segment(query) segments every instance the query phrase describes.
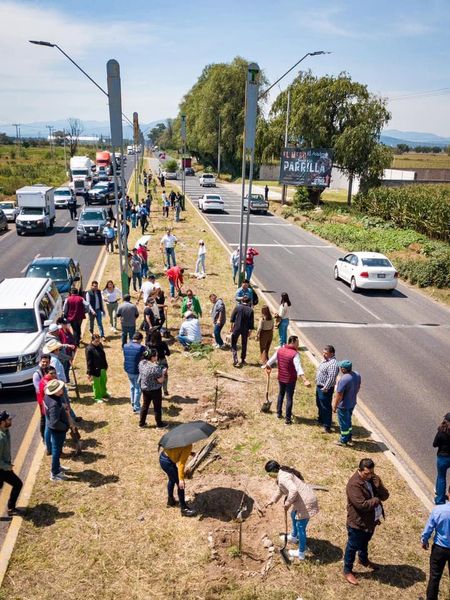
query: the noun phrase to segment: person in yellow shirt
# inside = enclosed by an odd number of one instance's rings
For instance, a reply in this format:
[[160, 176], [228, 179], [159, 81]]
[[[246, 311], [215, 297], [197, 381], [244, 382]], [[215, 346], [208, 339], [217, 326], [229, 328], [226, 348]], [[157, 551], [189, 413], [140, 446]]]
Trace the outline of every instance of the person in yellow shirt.
[[185, 497], [185, 468], [192, 451], [192, 444], [189, 445], [184, 447], [166, 449], [162, 448], [159, 459], [162, 470], [167, 474], [168, 480], [167, 488], [168, 492], [168, 496], [167, 507], [172, 507], [177, 505], [174, 495], [175, 484], [178, 489], [179, 504], [182, 516], [191, 517], [196, 516], [196, 511], [192, 509], [186, 504]]

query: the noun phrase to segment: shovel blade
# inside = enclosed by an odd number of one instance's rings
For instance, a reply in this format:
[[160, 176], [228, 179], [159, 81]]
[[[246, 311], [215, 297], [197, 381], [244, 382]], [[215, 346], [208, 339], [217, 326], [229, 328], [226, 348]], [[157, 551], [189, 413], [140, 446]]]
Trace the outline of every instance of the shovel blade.
[[282, 548], [281, 550], [280, 548], [280, 554], [284, 562], [287, 566], [289, 566], [291, 565], [291, 561], [289, 556], [288, 551], [286, 548]]

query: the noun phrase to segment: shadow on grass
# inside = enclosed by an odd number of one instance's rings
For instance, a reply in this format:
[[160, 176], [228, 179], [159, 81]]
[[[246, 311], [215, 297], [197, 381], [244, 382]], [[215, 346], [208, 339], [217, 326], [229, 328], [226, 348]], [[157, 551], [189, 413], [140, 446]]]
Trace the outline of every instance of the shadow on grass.
[[[89, 487], [93, 488], [111, 484], [119, 482], [119, 477], [116, 475], [106, 475], [94, 470], [88, 469], [83, 471], [74, 473], [67, 474], [69, 479], [70, 474], [70, 481], [79, 481], [85, 483], [87, 483]], [[83, 457], [80, 455], [80, 459]]]
[[360, 451], [367, 453], [374, 453], [383, 452], [389, 449], [385, 444], [381, 442], [377, 442], [370, 440], [365, 441], [361, 441], [357, 439], [353, 440], [354, 445], [354, 449]]
[[337, 562], [341, 560], [343, 555], [343, 550], [339, 547], [332, 544], [329, 540], [319, 539], [312, 538], [308, 537], [308, 546], [314, 555], [314, 559], [318, 560], [322, 564], [329, 564]]
[[87, 433], [91, 433], [96, 430], [99, 429], [106, 427], [108, 425], [108, 421], [92, 421], [84, 420], [84, 419], [79, 423], [77, 424], [78, 428], [82, 431], [86, 432]]
[[191, 404], [198, 403], [198, 398], [187, 396], [184, 397], [179, 395], [173, 395], [170, 399], [172, 403], [187, 404]]
[[179, 416], [179, 415], [182, 410], [182, 408], [178, 406], [170, 405], [166, 408], [163, 408], [163, 413], [171, 417], [175, 417]]
[[32, 522], [35, 527], [45, 527], [53, 525], [59, 519], [68, 518], [74, 516], [75, 512], [74, 511], [60, 512], [57, 506], [46, 503], [41, 503], [27, 509], [24, 515], [24, 519]]
[[92, 452], [90, 451], [84, 450], [83, 445], [83, 441], [81, 442], [82, 448], [82, 453], [71, 457], [73, 462], [80, 462], [84, 464], [91, 464], [99, 460], [106, 458], [106, 454]]
[[418, 582], [422, 582], [426, 580], [426, 573], [417, 567], [405, 564], [383, 564], [379, 563], [380, 568], [379, 571], [373, 572], [358, 572], [356, 576], [360, 579], [374, 579], [383, 584], [402, 589], [406, 589], [414, 585]]
[[106, 405], [110, 405], [112, 406], [117, 405], [130, 404], [130, 398], [128, 397], [120, 397], [116, 398], [115, 397], [108, 399], [105, 403]]
[[244, 520], [249, 517], [253, 509], [254, 502], [252, 498], [240, 490], [231, 488], [218, 487], [196, 494], [191, 505], [198, 513], [201, 519], [206, 518], [212, 518], [222, 521], [229, 522], [235, 519], [240, 509], [242, 508], [242, 517]]

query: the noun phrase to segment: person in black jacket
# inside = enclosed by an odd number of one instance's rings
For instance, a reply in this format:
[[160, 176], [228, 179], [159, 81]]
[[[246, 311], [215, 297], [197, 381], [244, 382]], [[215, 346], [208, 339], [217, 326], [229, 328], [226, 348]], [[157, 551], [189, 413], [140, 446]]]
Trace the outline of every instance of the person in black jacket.
[[169, 396], [168, 389], [168, 364], [167, 357], [170, 356], [170, 350], [168, 344], [162, 340], [160, 329], [156, 329], [151, 333], [149, 343], [147, 344], [149, 349], [154, 349], [157, 351], [158, 365], [165, 369], [165, 377], [163, 383], [163, 391], [165, 396]]
[[446, 497], [447, 485], [446, 481], [447, 471], [450, 467], [450, 412], [445, 415], [443, 422], [439, 426], [432, 446], [438, 448], [437, 455], [437, 476], [435, 490], [436, 490], [435, 503], [437, 505], [446, 503]]
[[104, 349], [99, 334], [93, 334], [91, 342], [85, 349], [87, 369], [87, 373], [90, 383], [92, 381], [94, 401], [100, 403], [111, 396], [107, 391], [107, 373], [108, 365]]
[[[250, 300], [249, 296], [245, 295], [242, 298], [241, 303], [234, 308], [230, 318], [232, 335], [231, 338], [231, 346], [233, 357], [233, 363], [234, 367], [246, 365], [245, 361], [247, 350], [247, 343], [250, 333], [250, 331], [254, 329], [254, 313], [253, 309], [250, 305]], [[241, 337], [241, 361], [238, 365], [237, 346], [238, 338]]]
[[44, 390], [44, 402], [46, 413], [46, 424], [50, 433], [52, 457], [50, 479], [53, 481], [60, 481], [66, 479], [63, 468], [60, 463], [60, 458], [69, 426], [69, 420], [66, 406], [63, 402], [65, 383], [57, 379], [54, 379], [49, 381]]

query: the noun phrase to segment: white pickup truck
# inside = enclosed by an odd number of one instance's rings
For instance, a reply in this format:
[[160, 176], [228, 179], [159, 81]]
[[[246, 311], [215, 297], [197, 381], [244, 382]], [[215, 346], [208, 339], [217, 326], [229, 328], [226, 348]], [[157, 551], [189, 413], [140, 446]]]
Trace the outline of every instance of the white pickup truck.
[[205, 173], [199, 178], [199, 183], [201, 187], [216, 187], [216, 180], [214, 174]]

